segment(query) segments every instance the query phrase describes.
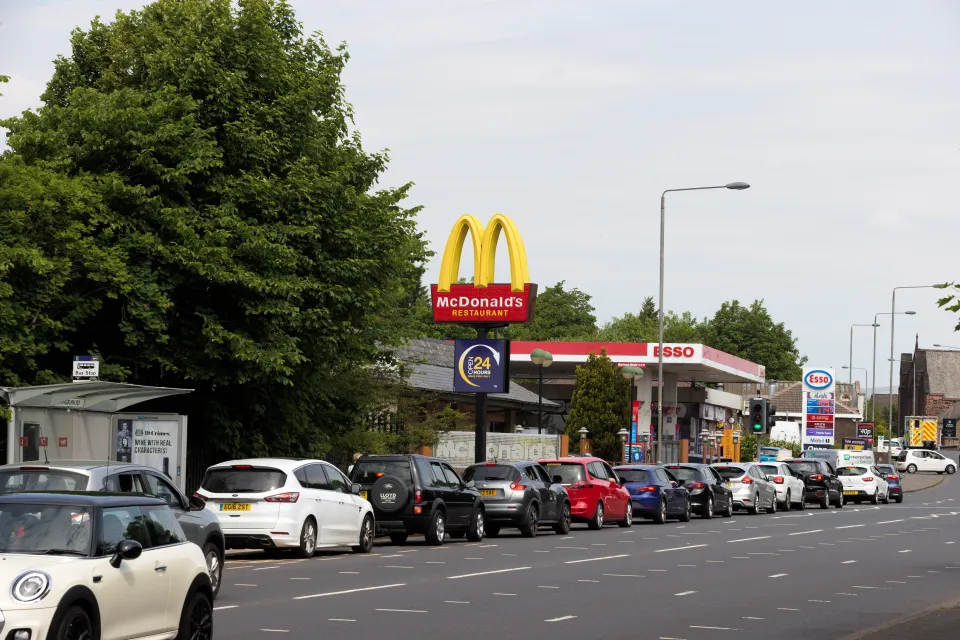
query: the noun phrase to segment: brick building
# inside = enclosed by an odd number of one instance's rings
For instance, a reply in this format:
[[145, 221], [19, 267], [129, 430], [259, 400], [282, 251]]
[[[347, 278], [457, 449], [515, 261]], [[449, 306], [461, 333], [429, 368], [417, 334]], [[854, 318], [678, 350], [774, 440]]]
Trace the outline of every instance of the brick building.
[[914, 353], [901, 353], [898, 399], [902, 424], [904, 417], [914, 415], [945, 417], [954, 417], [960, 410], [960, 351], [943, 349], [922, 349], [915, 347]]

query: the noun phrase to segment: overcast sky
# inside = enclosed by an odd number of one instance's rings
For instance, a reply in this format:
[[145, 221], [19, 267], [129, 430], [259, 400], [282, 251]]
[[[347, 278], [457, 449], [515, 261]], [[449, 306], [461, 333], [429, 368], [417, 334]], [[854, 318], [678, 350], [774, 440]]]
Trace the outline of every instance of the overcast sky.
[[[810, 0], [800, 3], [758, 1], [530, 0], [475, 1], [293, 0], [307, 31], [321, 30], [331, 45], [346, 40], [352, 56], [344, 77], [367, 149], [389, 148], [392, 159], [384, 184], [417, 183], [409, 203], [425, 205], [419, 222], [439, 254], [456, 217], [471, 212], [485, 221], [495, 211], [514, 217], [525, 239], [533, 280], [543, 287], [562, 280], [591, 294], [601, 321], [637, 309], [645, 296], [657, 294], [659, 197], [663, 189], [747, 181], [753, 188], [740, 192], [721, 190], [667, 195], [666, 308], [708, 316], [725, 300], [763, 298], [772, 315], [793, 330], [812, 365], [835, 366], [844, 380], [851, 323], [872, 323], [874, 313], [889, 311], [893, 286], [930, 284], [958, 277], [960, 134], [960, 2]], [[37, 106], [56, 54], [67, 53], [70, 28], [144, 4], [125, 0], [0, 0], [0, 72], [12, 76], [0, 99], [0, 117]], [[954, 317], [936, 308], [937, 291], [901, 291], [897, 308], [917, 310], [918, 316], [897, 318], [897, 351], [937, 343], [960, 346]], [[890, 316], [880, 316], [877, 387], [886, 387]], [[854, 337], [854, 366], [871, 367], [872, 330], [858, 327]], [[497, 269], [500, 281], [508, 280], [505, 256]], [[473, 273], [466, 252], [461, 274]], [[435, 279], [439, 260], [428, 271]]]

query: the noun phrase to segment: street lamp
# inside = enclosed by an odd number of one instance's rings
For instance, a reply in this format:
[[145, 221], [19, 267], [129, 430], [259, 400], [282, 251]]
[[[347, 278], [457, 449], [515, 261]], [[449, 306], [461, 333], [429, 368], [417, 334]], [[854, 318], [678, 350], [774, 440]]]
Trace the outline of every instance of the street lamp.
[[519, 424], [515, 426], [515, 432], [518, 434], [522, 433], [524, 429], [525, 428], [521, 425]]
[[849, 359], [848, 366], [842, 368], [850, 369], [850, 375], [847, 383], [852, 385], [852, 356], [853, 348], [852, 350], [853, 338], [853, 327], [874, 327], [874, 331], [878, 325], [875, 321], [873, 324], [852, 324], [850, 327], [849, 354]]
[[735, 430], [732, 435], [733, 447], [734, 449], [733, 454], [736, 458], [735, 462], [740, 462], [739, 450], [740, 432]]
[[876, 330], [878, 326], [877, 321], [879, 315], [915, 315], [916, 311], [906, 311], [893, 314], [889, 312], [880, 312], [875, 314], [873, 336], [873, 368], [871, 376], [873, 383], [871, 391], [871, 422], [876, 423], [875, 415], [876, 403], [875, 395], [876, 383], [876, 346], [877, 332]]
[[530, 356], [531, 360], [538, 368], [539, 377], [538, 392], [538, 434], [542, 434], [543, 419], [542, 404], [543, 382], [543, 371], [544, 367], [549, 367], [553, 361], [553, 355], [542, 349], [537, 348], [532, 351]]
[[666, 189], [661, 196], [659, 286], [658, 333], [658, 391], [660, 410], [658, 414], [658, 424], [656, 453], [658, 458], [662, 457], [663, 419], [664, 394], [663, 389], [663, 356], [664, 334], [664, 266], [665, 226], [665, 193], [674, 192], [717, 189], [744, 190], [750, 187], [749, 183], [741, 182], [732, 182], [724, 185], [688, 188]]
[[625, 428], [621, 428], [617, 433], [621, 440], [621, 461], [624, 457], [624, 449], [626, 445], [627, 435], [628, 437], [628, 432]]
[[[638, 381], [643, 377], [644, 373], [643, 369], [631, 365], [627, 365], [621, 369], [621, 374], [631, 382], [630, 391], [628, 398], [632, 403], [633, 395], [633, 381]], [[628, 462], [632, 462], [632, 450], [633, 438], [631, 438], [628, 447]], [[638, 422], [637, 426], [637, 430], [639, 433], [640, 426]]]
[[703, 459], [706, 464], [710, 464], [709, 459], [707, 444], [709, 435], [709, 431], [704, 427], [700, 433], [700, 437], [703, 456], [702, 454]]
[[896, 296], [896, 290], [902, 289], [938, 288], [938, 285], [917, 285], [915, 286], [908, 286], [894, 287], [892, 291], [891, 318], [891, 333], [890, 356], [889, 381], [889, 389], [891, 396], [891, 400], [889, 404], [889, 418], [891, 433], [893, 432], [893, 421], [892, 417], [893, 411], [892, 395], [893, 375], [894, 349], [894, 335], [896, 310], [895, 306]]
[[578, 431], [580, 438], [579, 444], [580, 446], [580, 452], [581, 456], [585, 455], [586, 451], [586, 438], [588, 431], [585, 427], [581, 427]]

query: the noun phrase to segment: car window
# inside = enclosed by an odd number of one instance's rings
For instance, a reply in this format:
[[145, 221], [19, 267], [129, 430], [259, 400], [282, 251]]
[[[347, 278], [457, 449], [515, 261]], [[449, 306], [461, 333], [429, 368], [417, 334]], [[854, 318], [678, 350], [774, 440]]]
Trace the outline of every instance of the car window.
[[443, 471], [442, 467], [439, 462], [431, 461], [430, 464], [432, 476], [431, 486], [438, 487], [444, 487], [448, 486]]
[[146, 473], [147, 493], [162, 500], [173, 508], [184, 509], [177, 491], [167, 481], [160, 477], [151, 473]]
[[722, 484], [726, 481], [719, 475], [715, 469], [708, 467], [704, 469], [710, 474], [710, 475], [715, 482]]
[[589, 464], [588, 468], [593, 476], [598, 479], [603, 480], [607, 480], [611, 478], [607, 473], [602, 463], [594, 461]]
[[802, 460], [804, 461], [795, 460], [787, 463], [787, 466], [791, 468], [794, 471], [805, 474], [812, 474], [819, 473], [820, 470], [815, 461]]
[[669, 484], [670, 481], [666, 473], [663, 469], [656, 469], [655, 472], [656, 478], [660, 481]]
[[114, 555], [120, 542], [128, 539], [137, 541], [146, 549], [152, 545], [147, 531], [146, 517], [138, 506], [109, 507], [103, 510], [102, 523], [98, 548], [98, 556]]
[[0, 503], [0, 553], [43, 553], [52, 549], [77, 552], [86, 555], [90, 552], [91, 517], [92, 513], [89, 507], [81, 506], [42, 505], [18, 502], [16, 503]]
[[254, 467], [245, 465], [230, 467], [215, 467], [208, 469], [201, 483], [201, 489], [211, 493], [261, 493], [278, 489], [285, 485], [287, 477], [285, 473], [277, 469], [264, 467]]
[[174, 515], [168, 507], [140, 507], [146, 516], [145, 523], [153, 546], [164, 546], [186, 542], [185, 536]]
[[723, 479], [736, 479], [745, 475], [744, 469], [739, 467], [726, 466], [724, 467], [716, 467], [715, 470]]
[[666, 469], [678, 480], [681, 480], [685, 482], [698, 481], [702, 479], [698, 470], [694, 468], [675, 466], [671, 466]]
[[140, 472], [129, 472], [127, 473], [120, 473], [108, 476], [104, 480], [104, 491], [118, 493], [134, 493], [147, 494], [148, 492], [145, 487]]
[[330, 465], [314, 465], [322, 468], [325, 472], [330, 486], [335, 492], [346, 493], [350, 493], [351, 484], [343, 474], [337, 469]]
[[519, 473], [515, 467], [508, 465], [501, 465], [490, 463], [469, 466], [465, 471], [463, 477], [464, 481], [468, 483], [476, 481], [499, 481], [508, 480], [513, 481], [519, 479]]
[[765, 474], [775, 476], [780, 475], [779, 470], [776, 465], [762, 465], [759, 467]]
[[319, 464], [309, 464], [305, 470], [309, 488], [319, 490], [333, 490], [324, 470], [324, 466]]
[[840, 467], [836, 470], [836, 474], [841, 477], [847, 477], [862, 476], [867, 473], [867, 469], [863, 467], [850, 466], [846, 467]]
[[[369, 485], [375, 483], [380, 477], [387, 476], [395, 477], [409, 486], [412, 482], [412, 478], [409, 459], [392, 459], [362, 458], [354, 467], [351, 476], [355, 483]], [[428, 479], [423, 480], [429, 484]]]
[[535, 471], [542, 482], [549, 484], [554, 484], [550, 478], [544, 469], [538, 464], [534, 464], [532, 467]]
[[21, 469], [0, 472], [0, 493], [36, 492], [57, 491], [84, 491], [87, 487], [89, 477], [85, 475], [71, 472], [56, 470], [25, 470]]
[[633, 483], [649, 483], [652, 481], [648, 470], [642, 469], [619, 468], [617, 471], [618, 475], [624, 482]]
[[836, 471], [832, 464], [827, 462], [822, 463], [824, 464], [829, 474], [834, 475], [836, 474]]
[[450, 466], [446, 464], [441, 464], [447, 482], [449, 487], [456, 488], [460, 488], [461, 484], [461, 480], [456, 473]]
[[680, 484], [677, 477], [673, 475], [670, 471], [666, 470], [662, 471], [666, 475], [668, 482], [674, 482], [678, 484], [679, 485]]
[[585, 480], [584, 465], [577, 463], [559, 463], [561, 462], [551, 463], [546, 463], [546, 470], [551, 477], [555, 476], [560, 476], [561, 480], [560, 484], [571, 484]]
[[929, 457], [936, 460], [944, 460], [943, 456], [937, 453], [933, 452], [927, 452]]
[[302, 487], [308, 488], [308, 481], [306, 473], [306, 466], [297, 469], [294, 473], [295, 477]]

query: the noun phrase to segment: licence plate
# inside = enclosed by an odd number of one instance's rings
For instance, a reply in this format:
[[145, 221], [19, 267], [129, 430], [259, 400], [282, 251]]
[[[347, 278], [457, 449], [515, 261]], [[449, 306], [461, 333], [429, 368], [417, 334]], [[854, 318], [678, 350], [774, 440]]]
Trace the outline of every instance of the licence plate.
[[359, 495], [360, 495], [361, 498], [365, 500], [368, 500], [368, 492], [363, 490], [361, 490]]
[[246, 512], [251, 511], [252, 505], [248, 503], [221, 503], [220, 506], [220, 511], [225, 512]]
[[859, 493], [859, 491], [845, 491], [844, 490], [843, 495], [858, 495]]
[[494, 497], [498, 494], [496, 490], [481, 490], [480, 492], [481, 496], [490, 497]]

